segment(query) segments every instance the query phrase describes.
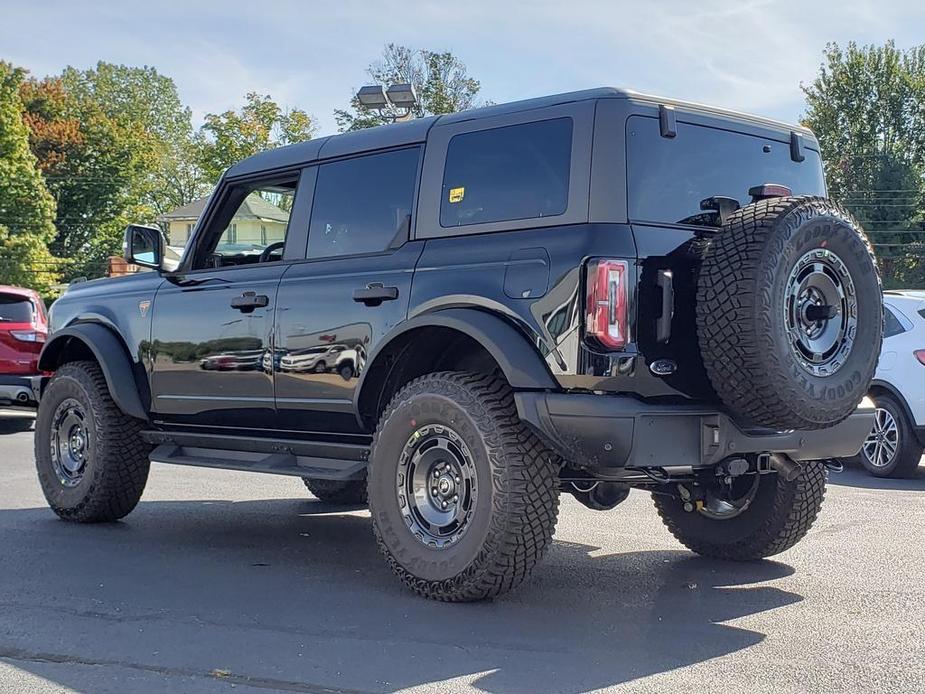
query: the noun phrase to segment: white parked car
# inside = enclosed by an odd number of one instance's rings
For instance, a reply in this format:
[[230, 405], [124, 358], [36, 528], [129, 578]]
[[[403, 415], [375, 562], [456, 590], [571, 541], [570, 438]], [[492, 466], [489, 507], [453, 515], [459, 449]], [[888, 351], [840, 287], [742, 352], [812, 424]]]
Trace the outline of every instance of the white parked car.
[[920, 462], [925, 444], [925, 290], [884, 292], [885, 331], [880, 359], [870, 393], [877, 406], [877, 417], [875, 427], [857, 457], [870, 473], [879, 477], [907, 477], [914, 474]]

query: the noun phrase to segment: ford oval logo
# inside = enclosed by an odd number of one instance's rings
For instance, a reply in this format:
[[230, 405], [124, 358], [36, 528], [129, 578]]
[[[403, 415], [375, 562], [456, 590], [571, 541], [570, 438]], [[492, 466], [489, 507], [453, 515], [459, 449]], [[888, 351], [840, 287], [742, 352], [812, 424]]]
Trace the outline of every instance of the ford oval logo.
[[650, 365], [650, 370], [654, 375], [661, 376], [667, 376], [673, 374], [677, 369], [677, 363], [670, 359], [660, 359], [653, 361]]

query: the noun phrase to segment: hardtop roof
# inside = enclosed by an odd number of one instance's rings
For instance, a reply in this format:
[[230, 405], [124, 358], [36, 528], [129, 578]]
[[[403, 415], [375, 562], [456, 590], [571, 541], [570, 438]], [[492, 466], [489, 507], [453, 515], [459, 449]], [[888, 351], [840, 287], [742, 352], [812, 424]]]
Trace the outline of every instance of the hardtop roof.
[[431, 128], [484, 118], [538, 109], [575, 102], [602, 99], [627, 99], [639, 104], [671, 106], [678, 110], [709, 115], [725, 120], [746, 122], [780, 130], [794, 130], [815, 139], [811, 132], [804, 127], [735, 111], [686, 101], [649, 95], [627, 89], [608, 87], [594, 88], [486, 106], [449, 114], [419, 118], [410, 121], [385, 125], [323, 137], [258, 153], [231, 166], [226, 173], [227, 177], [245, 176], [259, 172], [297, 166], [317, 160], [349, 155], [368, 151], [424, 143]]

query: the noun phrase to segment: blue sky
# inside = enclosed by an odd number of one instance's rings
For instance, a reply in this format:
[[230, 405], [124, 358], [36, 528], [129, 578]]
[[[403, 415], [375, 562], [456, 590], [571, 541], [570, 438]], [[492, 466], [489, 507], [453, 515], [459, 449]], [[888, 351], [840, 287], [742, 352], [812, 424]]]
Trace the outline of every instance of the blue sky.
[[498, 102], [600, 85], [619, 86], [743, 110], [792, 121], [799, 117], [803, 104], [800, 83], [813, 80], [826, 41], [879, 43], [893, 37], [901, 48], [925, 42], [925, 3], [920, 0], [840, 1], [739, 0], [557, 1], [439, 0], [305, 2], [264, 0], [259, 2], [135, 1], [84, 3], [72, 1], [0, 0], [0, 56], [39, 75], [55, 73], [70, 64], [84, 69], [99, 60], [136, 65], [147, 64], [172, 77], [198, 123], [204, 114], [239, 106], [246, 91], [268, 93], [283, 105], [302, 108], [316, 117], [322, 134], [335, 131], [332, 109], [343, 106], [354, 88], [363, 85], [365, 67], [388, 41], [456, 53], [482, 83], [482, 97]]

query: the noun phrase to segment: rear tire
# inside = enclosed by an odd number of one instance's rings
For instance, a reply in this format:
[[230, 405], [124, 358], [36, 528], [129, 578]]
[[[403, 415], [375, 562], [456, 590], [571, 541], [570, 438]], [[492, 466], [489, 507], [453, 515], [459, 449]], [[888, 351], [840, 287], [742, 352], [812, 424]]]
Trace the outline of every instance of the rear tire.
[[443, 372], [426, 375], [407, 384], [393, 399], [382, 416], [373, 441], [369, 478], [370, 507], [377, 544], [401, 582], [422, 596], [443, 601], [473, 601], [501, 595], [524, 581], [550, 545], [557, 517], [559, 462], [519, 420], [510, 387], [497, 376], [471, 373]]
[[776, 474], [765, 474], [760, 476], [757, 490], [748, 507], [738, 515], [728, 519], [711, 518], [698, 511], [687, 512], [677, 497], [664, 494], [653, 494], [654, 503], [661, 519], [675, 538], [692, 551], [711, 558], [740, 561], [754, 560], [768, 557], [789, 549], [805, 536], [817, 516], [824, 498], [827, 472], [822, 461], [802, 462], [800, 474], [791, 482]]
[[304, 484], [315, 497], [324, 502], [338, 505], [363, 506], [367, 505], [367, 482], [364, 476], [364, 479], [346, 481], [303, 478]]
[[40, 484], [50, 507], [61, 519], [83, 523], [110, 522], [122, 518], [135, 508], [144, 490], [150, 466], [148, 455], [152, 448], [139, 437], [145, 422], [124, 414], [114, 403], [99, 365], [89, 360], [65, 364], [53, 376], [42, 397], [35, 425], [35, 460]]
[[883, 394], [873, 397], [877, 410], [877, 420], [874, 430], [868, 438], [856, 458], [871, 475], [883, 478], [904, 478], [914, 476], [921, 461], [923, 453], [923, 447], [918, 440], [902, 405], [892, 395]]
[[883, 325], [881, 285], [870, 245], [855, 219], [831, 200], [814, 197], [786, 197], [755, 202], [734, 213], [707, 247], [698, 278], [697, 305], [697, 331], [701, 354], [712, 386], [725, 405], [740, 419], [777, 430], [825, 428], [837, 424], [853, 412], [867, 392], [879, 358]]

